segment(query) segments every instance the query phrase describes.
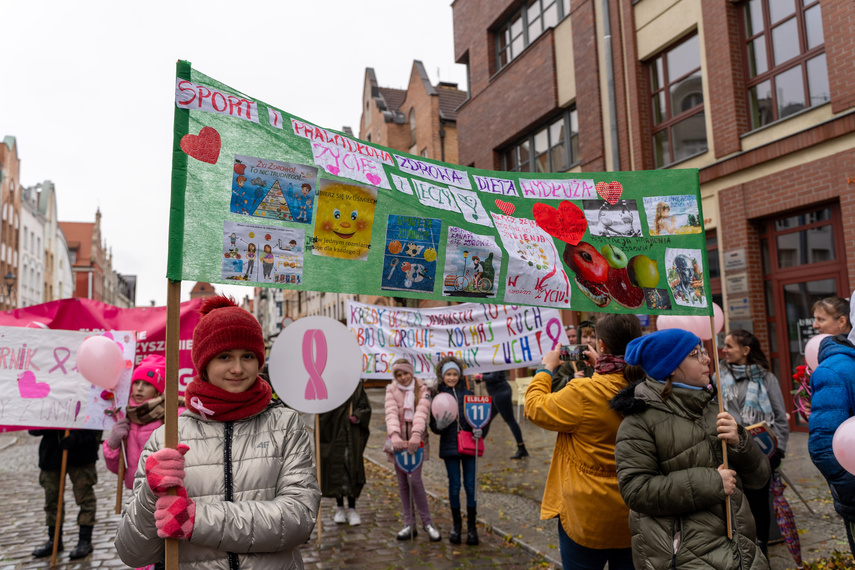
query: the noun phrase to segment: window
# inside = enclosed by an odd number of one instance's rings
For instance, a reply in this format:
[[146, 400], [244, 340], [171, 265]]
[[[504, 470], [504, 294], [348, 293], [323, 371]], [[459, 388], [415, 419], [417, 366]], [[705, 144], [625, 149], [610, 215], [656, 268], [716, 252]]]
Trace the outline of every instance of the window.
[[514, 143], [502, 153], [504, 170], [518, 172], [564, 172], [579, 161], [577, 113], [575, 107], [564, 112], [561, 116], [544, 126], [539, 127]]
[[826, 64], [820, 2], [816, 0], [751, 0], [744, 5], [743, 12], [748, 100], [752, 129], [756, 129], [810, 107], [831, 101]]
[[514, 11], [500, 26], [495, 33], [495, 39], [497, 62], [497, 70], [501, 70], [522, 52], [526, 47], [532, 43], [546, 30], [554, 26], [569, 14], [570, 0], [527, 0], [519, 9]]
[[652, 133], [656, 168], [663, 167], [707, 150], [702, 79], [698, 35], [695, 34], [656, 57], [649, 63], [651, 87], [653, 126]]
[[411, 145], [416, 145], [416, 127], [417, 127], [415, 111], [412, 107], [409, 112], [409, 122], [411, 134]]

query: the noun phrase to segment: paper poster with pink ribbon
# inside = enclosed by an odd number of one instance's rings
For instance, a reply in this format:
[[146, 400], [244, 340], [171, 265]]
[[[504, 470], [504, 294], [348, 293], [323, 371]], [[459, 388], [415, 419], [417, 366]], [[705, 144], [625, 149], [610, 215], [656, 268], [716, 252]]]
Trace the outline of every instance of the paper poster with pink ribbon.
[[315, 316], [299, 319], [282, 331], [275, 341], [267, 361], [271, 383], [279, 398], [290, 407], [304, 413], [322, 413], [334, 410], [349, 399], [360, 382], [362, 355], [356, 340], [345, 325], [329, 317]]
[[[134, 356], [136, 348], [135, 331], [109, 331], [100, 333], [16, 327], [0, 327], [0, 422], [7, 431], [27, 428], [21, 426], [36, 428], [109, 429], [117, 420], [122, 418], [129, 397]], [[95, 385], [86, 380], [77, 368], [77, 352], [84, 340], [93, 335], [105, 336], [117, 344], [121, 352], [121, 372], [117, 382], [111, 389]]]

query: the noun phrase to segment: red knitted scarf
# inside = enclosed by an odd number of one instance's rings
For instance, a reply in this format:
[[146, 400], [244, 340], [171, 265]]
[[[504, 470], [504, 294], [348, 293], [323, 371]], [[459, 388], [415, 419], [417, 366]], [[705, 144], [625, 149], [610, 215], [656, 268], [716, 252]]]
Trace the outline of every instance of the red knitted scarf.
[[263, 410], [271, 400], [272, 392], [270, 385], [259, 377], [253, 385], [247, 391], [240, 393], [231, 393], [202, 380], [196, 375], [185, 391], [185, 402], [188, 409], [203, 416], [205, 419], [222, 422], [239, 420], [253, 415]]

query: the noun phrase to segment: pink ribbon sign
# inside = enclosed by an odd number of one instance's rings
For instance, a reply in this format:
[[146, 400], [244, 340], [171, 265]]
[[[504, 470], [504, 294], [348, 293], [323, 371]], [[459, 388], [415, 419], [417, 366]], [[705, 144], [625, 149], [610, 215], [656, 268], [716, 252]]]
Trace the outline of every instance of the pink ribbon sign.
[[327, 360], [327, 348], [326, 337], [321, 329], [309, 329], [304, 332], [302, 347], [303, 364], [309, 374], [309, 377], [305, 392], [305, 400], [323, 400], [328, 399], [327, 388], [322, 376]]

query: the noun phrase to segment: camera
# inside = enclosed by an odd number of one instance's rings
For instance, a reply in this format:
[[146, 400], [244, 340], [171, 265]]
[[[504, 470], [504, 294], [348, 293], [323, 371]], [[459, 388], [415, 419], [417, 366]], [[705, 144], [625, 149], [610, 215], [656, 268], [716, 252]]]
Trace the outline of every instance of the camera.
[[560, 361], [583, 361], [587, 358], [585, 353], [589, 349], [589, 345], [585, 344], [579, 344], [575, 345], [561, 345], [559, 352]]

